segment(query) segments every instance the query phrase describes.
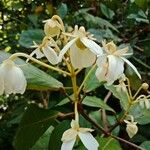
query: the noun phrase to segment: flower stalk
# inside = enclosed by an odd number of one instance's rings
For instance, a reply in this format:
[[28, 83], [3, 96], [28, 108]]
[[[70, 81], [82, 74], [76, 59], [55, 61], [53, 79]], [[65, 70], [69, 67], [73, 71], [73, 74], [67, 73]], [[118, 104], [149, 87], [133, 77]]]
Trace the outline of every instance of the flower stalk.
[[24, 57], [31, 60], [36, 63], [42, 66], [52, 70], [56, 71], [60, 73], [66, 74], [66, 75], [70, 76], [70, 73], [67, 72], [55, 67], [49, 65], [36, 59], [29, 55], [24, 53], [17, 53], [13, 54], [8, 58], [14, 61], [17, 57]]

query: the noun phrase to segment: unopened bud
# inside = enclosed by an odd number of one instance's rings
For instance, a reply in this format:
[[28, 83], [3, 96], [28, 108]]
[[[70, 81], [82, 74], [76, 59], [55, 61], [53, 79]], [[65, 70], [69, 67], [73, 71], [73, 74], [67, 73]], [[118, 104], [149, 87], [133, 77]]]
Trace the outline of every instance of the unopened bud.
[[147, 91], [149, 87], [150, 86], [146, 83], [143, 83], [142, 86], [143, 89]]
[[137, 133], [138, 129], [137, 124], [136, 126], [137, 122], [130, 122], [126, 120], [123, 121], [126, 123], [127, 123], [126, 130], [130, 138], [131, 138]]
[[138, 129], [137, 125], [133, 123], [129, 123], [131, 124], [127, 124], [126, 130], [130, 138], [131, 138], [137, 133]]

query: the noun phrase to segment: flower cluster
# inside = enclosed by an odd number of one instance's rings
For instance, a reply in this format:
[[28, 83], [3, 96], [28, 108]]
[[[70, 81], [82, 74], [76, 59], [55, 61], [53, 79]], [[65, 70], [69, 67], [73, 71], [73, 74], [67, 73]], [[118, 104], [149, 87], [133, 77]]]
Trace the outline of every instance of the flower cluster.
[[[84, 80], [80, 87], [77, 86], [76, 77], [77, 73], [84, 68], [96, 66], [96, 70], [95, 75], [100, 82], [104, 82], [108, 86], [113, 84], [118, 79], [120, 84], [116, 87], [118, 92], [122, 90], [122, 91], [126, 92], [127, 90], [125, 82], [126, 81], [126, 77], [124, 73], [124, 67], [125, 63], [129, 65], [135, 72], [140, 79], [141, 77], [135, 66], [125, 57], [131, 55], [131, 53], [128, 53], [128, 47], [123, 48], [121, 49], [117, 47], [113, 41], [108, 42], [104, 41], [102, 42], [102, 46], [99, 45], [93, 35], [86, 31], [83, 26], [79, 27], [76, 24], [72, 32], [66, 32], [62, 21], [59, 16], [54, 15], [52, 18], [45, 21], [44, 30], [45, 36], [42, 41], [39, 45], [34, 42], [33, 51], [30, 55], [20, 53], [18, 54], [14, 54], [11, 56], [0, 65], [0, 95], [4, 94], [19, 93], [24, 94], [27, 84], [24, 74], [20, 67], [13, 62], [16, 57], [23, 56], [27, 58], [27, 62], [31, 60], [43, 66], [48, 68], [65, 74], [71, 77], [73, 93], [74, 98], [73, 101], [75, 105], [75, 120], [71, 120], [71, 128], [64, 132], [61, 140], [63, 141], [61, 148], [63, 150], [72, 150], [76, 140], [78, 136], [86, 148], [90, 150], [97, 150], [99, 146], [98, 142], [96, 140], [91, 133], [94, 130], [87, 128], [81, 128], [79, 125], [79, 118], [77, 108], [80, 96], [81, 98], [80, 92], [83, 86]], [[131, 117], [131, 122], [124, 120], [124, 122], [128, 124], [126, 130], [130, 137], [132, 137], [137, 133], [137, 129], [136, 122], [135, 123]], [[144, 99], [142, 104], [142, 108], [144, 104], [149, 110], [150, 106], [149, 99]], [[62, 70], [59, 66], [61, 62], [65, 63], [67, 71]], [[38, 59], [45, 57], [49, 63], [45, 63], [39, 60]], [[35, 54], [37, 58], [32, 58]], [[57, 67], [51, 65], [58, 65]]]

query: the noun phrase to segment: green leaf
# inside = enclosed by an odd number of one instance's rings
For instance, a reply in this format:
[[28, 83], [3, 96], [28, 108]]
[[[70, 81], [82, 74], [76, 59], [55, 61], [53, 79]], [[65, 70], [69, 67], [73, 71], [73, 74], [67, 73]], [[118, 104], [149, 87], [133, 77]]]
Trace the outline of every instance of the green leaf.
[[[102, 83], [99, 82], [95, 75], [96, 68], [94, 69], [93, 69], [88, 78], [84, 84], [84, 86], [83, 90], [86, 92], [92, 91], [93, 90], [100, 86]], [[85, 74], [87, 74], [90, 69], [91, 68], [87, 68]]]
[[66, 130], [70, 128], [70, 121], [66, 121], [68, 120], [62, 122], [57, 126], [56, 126], [52, 133], [50, 137], [49, 146], [49, 150], [60, 150], [61, 148], [62, 143], [61, 139], [63, 134]]
[[114, 15], [115, 15], [114, 11], [113, 11], [107, 7], [107, 6], [102, 3], [101, 2], [100, 7], [102, 12], [107, 18], [112, 19], [113, 19]]
[[[56, 106], [61, 106], [66, 104], [70, 102], [70, 101], [67, 97], [65, 98], [59, 102]], [[70, 98], [73, 98], [73, 95], [70, 95]]]
[[102, 100], [99, 98], [92, 96], [86, 96], [83, 101], [82, 104], [86, 105], [87, 106], [93, 107], [102, 108], [109, 111], [116, 112]]
[[14, 141], [14, 146], [16, 150], [29, 150], [35, 143], [43, 134], [49, 127], [49, 126], [53, 124], [54, 121], [58, 115], [58, 112], [56, 111], [45, 109], [40, 108], [36, 105], [30, 105], [27, 109], [23, 116], [23, 117], [20, 123], [19, 128], [16, 134]]
[[97, 139], [100, 145], [100, 150], [122, 150], [122, 149], [118, 141], [110, 137], [106, 138], [102, 137], [98, 137]]
[[120, 100], [120, 103], [123, 109], [126, 110], [128, 109], [128, 105], [129, 106], [127, 93], [126, 93], [122, 91], [117, 92], [119, 91], [117, 91], [115, 86], [113, 85], [109, 86], [105, 85], [105, 88], [112, 92], [114, 96]]
[[136, 122], [138, 122], [138, 124], [144, 125], [150, 123], [150, 110], [145, 108], [143, 110], [137, 102], [136, 104], [132, 105], [130, 109], [129, 110], [129, 114], [133, 116]]
[[86, 20], [86, 22], [91, 24], [92, 23], [95, 25], [99, 26], [97, 27], [105, 28], [109, 28], [117, 32], [119, 32], [116, 28], [115, 26], [114, 26], [106, 20], [99, 17], [96, 17], [88, 13], [87, 11], [92, 10], [90, 9], [81, 9], [77, 12], [76, 12], [74, 16], [76, 17], [81, 16]]
[[58, 14], [62, 19], [67, 15], [68, 9], [66, 4], [65, 3], [61, 3], [57, 10]]
[[143, 148], [143, 150], [150, 150], [150, 141], [145, 141], [139, 146]]
[[22, 32], [20, 36], [19, 44], [24, 47], [29, 48], [32, 46], [33, 46], [33, 41], [34, 41], [39, 44], [39, 42], [40, 44], [43, 38], [44, 38], [44, 34], [43, 30], [39, 29], [33, 29], [31, 30], [27, 30]]
[[[51, 89], [56, 90], [61, 89], [59, 88], [63, 87], [62, 83], [57, 80], [43, 71], [34, 66], [30, 64], [26, 64], [25, 61], [22, 60], [18, 58], [16, 62], [17, 65], [18, 63], [23, 71], [28, 83], [27, 86], [28, 89], [45, 90]], [[5, 52], [1, 51], [0, 54], [0, 62], [1, 62], [6, 59], [11, 55]]]
[[50, 126], [47, 130], [39, 139], [31, 149], [32, 150], [42, 150], [40, 149], [44, 150], [48, 150], [48, 147], [50, 135], [52, 131], [54, 128], [53, 126]]

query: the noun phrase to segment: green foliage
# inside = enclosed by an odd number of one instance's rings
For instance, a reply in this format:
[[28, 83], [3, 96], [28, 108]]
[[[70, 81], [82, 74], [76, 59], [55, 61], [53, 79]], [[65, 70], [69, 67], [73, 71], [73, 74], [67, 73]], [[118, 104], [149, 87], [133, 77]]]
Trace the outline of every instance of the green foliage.
[[[89, 32], [93, 34], [99, 45], [105, 38], [108, 42], [113, 40], [116, 44], [124, 43], [130, 46], [129, 52], [133, 53], [130, 59], [135, 65], [143, 77], [144, 82], [150, 83], [149, 75], [150, 65], [150, 33], [149, 35], [150, 12], [149, 8], [150, 4], [149, 0], [112, 1], [108, 0], [102, 0], [101, 2], [88, 0], [84, 1], [80, 0], [76, 1], [69, 1], [71, 0], [62, 1], [54, 0], [50, 1], [18, 0], [12, 1], [0, 0], [0, 6], [1, 10], [0, 17], [0, 49], [12, 53], [21, 51], [30, 54], [32, 50], [33, 41], [40, 45], [44, 35], [42, 21], [48, 19], [53, 15], [57, 14], [64, 20], [66, 30], [75, 25], [84, 26]], [[54, 109], [64, 113], [73, 112], [72, 108], [67, 104], [71, 101], [67, 98], [64, 98], [64, 91], [60, 92], [64, 85], [71, 99], [73, 98], [71, 86], [68, 77], [60, 77], [59, 73], [57, 75], [51, 71], [48, 71], [41, 67], [40, 70], [37, 65], [26, 64], [22, 59], [17, 59], [16, 62], [22, 69], [26, 77], [28, 84], [28, 90], [23, 96], [17, 95], [11, 95], [8, 97], [0, 96], [0, 103], [8, 106], [6, 111], [0, 106], [0, 115], [2, 119], [0, 123], [0, 150], [13, 149], [12, 142], [16, 131], [17, 133], [14, 142], [14, 146], [16, 150], [41, 150], [39, 149], [59, 150], [62, 144], [61, 139], [63, 132], [70, 128], [70, 121], [73, 116], [69, 116], [66, 121], [62, 121], [63, 117], [58, 116], [58, 112], [53, 110]], [[86, 95], [82, 102], [84, 111], [99, 125], [104, 127], [103, 120], [103, 115], [99, 109], [104, 109], [107, 117], [106, 120], [109, 128], [113, 127], [122, 116], [124, 112], [128, 111], [128, 115], [133, 115], [136, 122], [138, 122], [139, 129], [138, 134], [133, 137], [130, 141], [141, 146], [145, 150], [149, 150], [150, 141], [149, 140], [150, 133], [148, 131], [150, 123], [150, 110], [141, 108], [137, 103], [130, 105], [128, 97], [126, 93], [122, 91], [117, 91], [115, 86], [105, 86], [106, 90], [102, 87], [103, 83], [99, 83], [95, 75], [95, 69], [94, 69], [84, 84], [82, 91], [81, 96]], [[106, 138], [97, 136], [97, 139], [100, 144], [100, 150], [120, 150], [124, 148], [129, 149], [133, 149], [130, 146], [126, 148], [126, 144], [120, 143], [110, 137]], [[141, 85], [141, 80], [136, 76], [131, 68], [126, 65], [125, 64], [127, 77], [129, 78], [131, 86], [131, 90], [134, 94]], [[128, 140], [128, 137], [124, 136], [126, 132], [124, 122], [118, 126], [111, 133], [118, 136], [123, 134], [123, 138]], [[28, 107], [24, 114], [23, 113], [28, 103], [33, 100], [45, 107], [45, 99], [47, 103], [47, 109], [43, 109], [36, 106], [37, 104]], [[96, 127], [80, 116], [80, 124], [84, 127]], [[88, 68], [82, 72], [77, 84], [81, 83], [84, 76], [86, 76], [90, 68]], [[0, 53], [0, 63], [9, 56], [11, 56], [2, 51]], [[107, 104], [103, 101], [108, 91], [111, 91], [113, 95], [107, 102]], [[80, 140], [79, 143], [75, 145], [75, 149], [85, 150], [85, 148]], [[100, 133], [98, 129], [96, 129], [91, 133], [95, 136]], [[139, 94], [144, 94], [146, 93], [143, 89]], [[64, 66], [59, 65], [63, 68]]]
[[64, 132], [65, 131], [70, 128], [70, 122], [68, 121], [64, 121], [62, 122], [57, 126], [55, 128], [52, 133], [50, 137], [49, 144], [49, 150], [59, 150], [61, 147], [62, 142], [61, 141], [62, 135]]
[[35, 143], [43, 134], [49, 127], [49, 126], [53, 124], [56, 117], [57, 117], [58, 113], [57, 111], [43, 109], [38, 107], [39, 106], [34, 105], [30, 105], [27, 109], [23, 116], [19, 126], [19, 128], [16, 134], [14, 141], [14, 145], [16, 150], [27, 150], [31, 148]]
[[122, 150], [122, 149], [118, 141], [112, 138], [109, 138], [99, 137], [97, 138], [101, 146], [100, 150]]
[[[37, 44], [41, 43], [42, 40], [44, 36], [44, 34], [43, 30], [39, 29], [33, 29], [31, 30], [27, 30], [22, 32], [20, 36], [19, 44], [24, 47], [29, 48], [31, 48], [31, 46], [34, 46], [33, 41], [37, 43]], [[30, 17], [31, 19], [31, 16]]]
[[149, 144], [150, 146], [150, 141], [145, 141], [140, 145], [143, 149], [144, 150], [150, 150]]
[[109, 86], [105, 85], [106, 89], [110, 90], [117, 99], [118, 97], [118, 99], [120, 102], [120, 104], [124, 110], [127, 110], [129, 106], [129, 102], [128, 97], [126, 92], [122, 91], [119, 91], [119, 93], [114, 85]]
[[100, 108], [102, 108], [109, 111], [115, 112], [112, 108], [107, 105], [104, 101], [99, 98], [92, 96], [86, 96], [83, 101], [82, 103], [87, 106], [95, 107]]

